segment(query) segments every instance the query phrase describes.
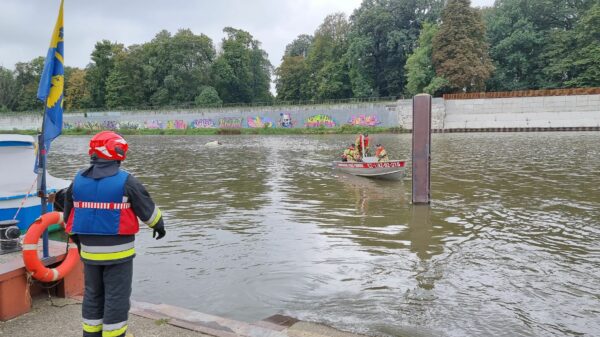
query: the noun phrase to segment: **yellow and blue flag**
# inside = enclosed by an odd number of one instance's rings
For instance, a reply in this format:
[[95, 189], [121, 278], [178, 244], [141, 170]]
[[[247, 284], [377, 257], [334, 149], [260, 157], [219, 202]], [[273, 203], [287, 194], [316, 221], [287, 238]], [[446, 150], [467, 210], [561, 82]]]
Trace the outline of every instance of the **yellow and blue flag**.
[[43, 144], [40, 144], [40, 150], [47, 151], [52, 140], [59, 136], [62, 130], [64, 91], [64, 48], [63, 15], [63, 0], [61, 0], [58, 17], [55, 25], [40, 81], [37, 96], [45, 105], [45, 109], [43, 131]]

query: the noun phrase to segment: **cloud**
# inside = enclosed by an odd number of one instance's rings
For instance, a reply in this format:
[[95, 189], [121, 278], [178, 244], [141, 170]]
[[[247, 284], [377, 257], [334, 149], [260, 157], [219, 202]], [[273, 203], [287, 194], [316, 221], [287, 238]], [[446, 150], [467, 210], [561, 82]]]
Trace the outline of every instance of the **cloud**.
[[[286, 45], [300, 34], [307, 33], [311, 34], [328, 14], [340, 11], [350, 15], [352, 11], [360, 5], [361, 0], [299, 0], [295, 1], [261, 0], [248, 1], [243, 0], [204, 1], [184, 0], [147, 1], [139, 0], [106, 0], [102, 1], [66, 1], [64, 9], [65, 35], [65, 62], [67, 66], [85, 67], [89, 62], [91, 53], [96, 42], [104, 39], [129, 45], [142, 43], [151, 40], [161, 29], [167, 29], [173, 33], [182, 28], [189, 28], [196, 34], [205, 33], [218, 46], [224, 35], [221, 30], [227, 26], [246, 30], [261, 42], [274, 66], [279, 64]], [[18, 62], [28, 61], [36, 57], [45, 55], [58, 10], [59, 0], [3, 0], [3, 9], [0, 13], [0, 65], [11, 68]]]
[[[105, 39], [127, 45], [149, 42], [162, 28], [174, 33], [181, 28], [189, 28], [196, 34], [205, 33], [218, 46], [224, 35], [221, 29], [230, 26], [248, 31], [262, 44], [274, 66], [279, 66], [286, 45], [301, 34], [312, 34], [328, 14], [343, 12], [348, 16], [360, 6], [361, 0], [224, 0], [218, 1], [196, 0], [107, 0], [100, 1], [79, 0], [67, 0], [64, 7], [65, 37], [65, 63], [69, 66], [84, 67], [90, 62], [90, 55], [96, 42]], [[36, 57], [45, 55], [58, 11], [59, 0], [3, 0], [0, 15], [0, 65], [12, 69], [17, 62], [29, 61]], [[494, 0], [473, 0], [473, 6], [492, 5]]]

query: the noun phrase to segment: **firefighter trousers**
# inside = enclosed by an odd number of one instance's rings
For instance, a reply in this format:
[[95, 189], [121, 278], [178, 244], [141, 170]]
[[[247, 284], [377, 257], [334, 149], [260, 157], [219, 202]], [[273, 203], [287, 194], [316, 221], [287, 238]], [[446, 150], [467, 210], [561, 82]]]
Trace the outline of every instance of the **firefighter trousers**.
[[120, 337], [125, 336], [127, 329], [128, 314], [130, 307], [130, 299], [132, 288], [133, 259], [122, 263], [107, 265], [92, 265], [84, 262], [85, 290], [82, 308], [83, 328], [83, 337]]

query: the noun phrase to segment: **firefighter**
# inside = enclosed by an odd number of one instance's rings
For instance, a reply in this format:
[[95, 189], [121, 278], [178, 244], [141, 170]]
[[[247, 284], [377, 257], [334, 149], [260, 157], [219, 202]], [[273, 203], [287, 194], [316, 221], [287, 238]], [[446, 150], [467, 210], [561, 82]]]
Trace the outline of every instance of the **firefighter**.
[[376, 150], [375, 155], [377, 158], [379, 162], [385, 162], [389, 161], [388, 155], [386, 150], [385, 149], [381, 144], [377, 144], [376, 146]]
[[[355, 141], [355, 145], [361, 157], [366, 156], [368, 155], [369, 149], [369, 140], [368, 133], [363, 133], [365, 134], [359, 134], [356, 139]], [[364, 150], [363, 147], [363, 143], [364, 145]]]
[[166, 233], [161, 210], [157, 207], [144, 187], [134, 176], [120, 168], [120, 164], [126, 158], [128, 145], [124, 138], [111, 131], [103, 131], [92, 137], [89, 144], [90, 166], [78, 172], [65, 194], [64, 217], [67, 221], [66, 230], [77, 244], [84, 267], [85, 289], [82, 307], [83, 329], [83, 337], [119, 337], [126, 336], [132, 286], [133, 260], [135, 255], [134, 240], [139, 228], [138, 218], [153, 230], [153, 235], [157, 240], [163, 238]]
[[353, 161], [354, 159], [353, 160], [355, 149], [355, 148], [354, 144], [350, 144], [348, 148], [344, 150], [344, 151], [342, 155], [342, 161]]

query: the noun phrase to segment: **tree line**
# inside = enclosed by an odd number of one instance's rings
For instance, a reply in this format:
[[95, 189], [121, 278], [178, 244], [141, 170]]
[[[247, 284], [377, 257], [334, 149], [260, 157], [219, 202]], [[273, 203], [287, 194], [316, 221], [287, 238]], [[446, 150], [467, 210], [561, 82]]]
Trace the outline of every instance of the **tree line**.
[[[438, 95], [446, 93], [600, 86], [600, 0], [496, 0], [493, 7], [473, 8], [469, 0], [364, 0], [348, 19], [341, 12], [328, 15], [313, 34], [301, 34], [287, 45], [280, 66], [274, 69], [260, 43], [248, 32], [230, 27], [224, 28], [225, 36], [217, 49], [208, 36], [184, 28], [173, 34], [162, 30], [150, 42], [129, 46], [105, 40], [96, 43], [90, 62], [84, 69], [65, 67], [65, 104], [67, 110], [126, 107], [156, 107], [174, 105], [216, 106], [235, 103], [249, 104], [372, 97], [391, 97], [408, 96], [423, 92]], [[44, 59], [39, 57], [28, 62], [16, 63], [14, 71], [0, 67], [0, 111], [36, 110], [42, 107], [35, 97]], [[268, 88], [273, 76], [277, 94], [273, 96]]]

